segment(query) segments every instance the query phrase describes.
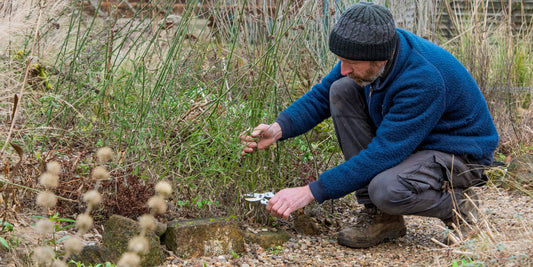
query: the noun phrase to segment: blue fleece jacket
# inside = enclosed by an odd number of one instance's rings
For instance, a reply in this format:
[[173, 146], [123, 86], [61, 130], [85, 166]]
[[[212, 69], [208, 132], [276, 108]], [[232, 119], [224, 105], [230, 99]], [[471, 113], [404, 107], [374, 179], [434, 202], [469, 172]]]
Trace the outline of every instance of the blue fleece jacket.
[[[448, 52], [434, 44], [405, 30], [397, 29], [399, 36], [399, 45], [396, 59], [387, 77], [378, 79], [371, 85], [365, 86], [366, 98], [371, 118], [377, 128], [376, 136], [365, 150], [341, 164], [322, 173], [317, 181], [310, 184], [312, 193], [318, 202], [341, 197], [365, 186], [379, 173], [400, 163], [417, 150], [436, 150], [458, 155], [467, 155], [481, 164], [490, 164], [493, 159], [493, 154], [498, 142], [498, 135], [484, 98], [473, 78], [462, 64]], [[302, 134], [330, 116], [329, 91], [331, 84], [342, 76], [339, 62], [323, 80], [282, 112], [276, 120], [282, 127], [282, 140]]]

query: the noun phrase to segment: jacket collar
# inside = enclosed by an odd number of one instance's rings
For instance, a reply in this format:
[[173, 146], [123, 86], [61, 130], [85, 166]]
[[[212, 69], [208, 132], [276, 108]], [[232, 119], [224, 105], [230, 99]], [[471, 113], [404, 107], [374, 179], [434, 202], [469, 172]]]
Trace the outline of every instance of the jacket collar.
[[394, 75], [390, 75], [397, 64], [398, 54], [399, 54], [401, 49], [400, 44], [400, 38], [398, 38], [392, 58], [388, 61], [385, 67], [384, 73], [377, 79], [371, 85], [375, 91], [381, 90], [385, 87], [383, 86], [391, 81], [388, 81], [393, 79], [390, 77]]

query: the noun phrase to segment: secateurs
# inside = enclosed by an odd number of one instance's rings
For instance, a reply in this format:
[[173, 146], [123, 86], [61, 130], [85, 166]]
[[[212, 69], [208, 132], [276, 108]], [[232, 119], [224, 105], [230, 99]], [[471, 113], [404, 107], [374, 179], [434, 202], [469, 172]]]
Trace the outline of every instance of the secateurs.
[[251, 202], [259, 202], [264, 205], [267, 205], [269, 200], [276, 195], [272, 192], [266, 192], [264, 193], [256, 193], [244, 194], [245, 200]]

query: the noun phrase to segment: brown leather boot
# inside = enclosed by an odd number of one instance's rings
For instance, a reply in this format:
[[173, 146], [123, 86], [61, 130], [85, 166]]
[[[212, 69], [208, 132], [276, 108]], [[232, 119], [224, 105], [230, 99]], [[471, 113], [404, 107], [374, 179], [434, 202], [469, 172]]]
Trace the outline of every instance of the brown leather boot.
[[339, 244], [342, 245], [354, 248], [367, 248], [378, 244], [386, 240], [402, 237], [406, 234], [406, 229], [403, 216], [399, 215], [390, 215], [378, 210], [374, 205], [370, 207], [365, 207], [358, 218], [358, 222], [354, 227], [345, 229], [338, 233], [337, 239]]

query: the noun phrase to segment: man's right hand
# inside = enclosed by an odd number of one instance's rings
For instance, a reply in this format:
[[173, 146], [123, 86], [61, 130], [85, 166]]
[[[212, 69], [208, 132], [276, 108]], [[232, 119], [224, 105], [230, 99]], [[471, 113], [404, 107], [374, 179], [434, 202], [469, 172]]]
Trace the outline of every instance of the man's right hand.
[[280, 125], [276, 122], [272, 123], [274, 124], [269, 125], [265, 124], [261, 124], [254, 128], [252, 133], [249, 135], [245, 132], [241, 133], [240, 137], [242, 145], [245, 145], [242, 152], [243, 155], [249, 153], [266, 148], [278, 140], [282, 137], [282, 133]]

